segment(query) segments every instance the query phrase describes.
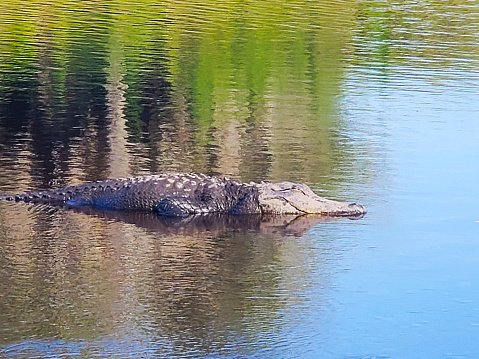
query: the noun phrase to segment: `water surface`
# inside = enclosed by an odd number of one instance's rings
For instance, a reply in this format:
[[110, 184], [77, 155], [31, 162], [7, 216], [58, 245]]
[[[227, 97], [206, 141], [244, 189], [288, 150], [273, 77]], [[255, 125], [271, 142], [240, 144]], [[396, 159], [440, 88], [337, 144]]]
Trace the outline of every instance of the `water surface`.
[[166, 1], [159, 4], [144, 1], [136, 4], [83, 2], [3, 2], [0, 21], [0, 192], [13, 193], [102, 179], [174, 171], [193, 171], [245, 180], [298, 181], [308, 183], [317, 193], [334, 199], [362, 202], [370, 209], [362, 220], [317, 221], [282, 218], [267, 222], [221, 218], [193, 223], [160, 221], [155, 216], [78, 211], [17, 203], [0, 203], [0, 356], [10, 358], [132, 357], [383, 358], [475, 358], [479, 353], [479, 268], [477, 184], [479, 180], [479, 94], [478, 5], [466, 0], [452, 2], [307, 2]]

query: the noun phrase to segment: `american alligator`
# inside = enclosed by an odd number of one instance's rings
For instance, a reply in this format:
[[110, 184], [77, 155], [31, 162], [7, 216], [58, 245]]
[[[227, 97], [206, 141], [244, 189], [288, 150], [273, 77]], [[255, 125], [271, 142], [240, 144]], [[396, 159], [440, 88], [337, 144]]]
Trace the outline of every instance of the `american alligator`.
[[189, 215], [214, 213], [241, 214], [318, 214], [330, 216], [341, 216], [353, 218], [362, 217], [366, 212], [365, 206], [354, 203], [350, 204], [326, 199], [318, 196], [306, 185], [288, 182], [272, 183], [243, 183], [232, 179], [212, 177], [201, 174], [190, 174], [169, 173], [122, 179], [110, 179], [57, 189], [2, 196], [2, 200], [19, 201], [78, 207], [88, 207], [115, 210], [133, 210], [152, 211], [162, 216], [185, 217]]

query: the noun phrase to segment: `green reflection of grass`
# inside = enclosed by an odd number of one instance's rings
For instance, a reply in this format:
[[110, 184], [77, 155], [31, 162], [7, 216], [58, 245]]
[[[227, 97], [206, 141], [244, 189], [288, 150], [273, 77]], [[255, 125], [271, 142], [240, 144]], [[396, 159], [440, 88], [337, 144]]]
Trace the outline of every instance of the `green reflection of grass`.
[[[65, 162], [74, 167], [81, 163], [86, 167], [77, 169], [89, 179], [108, 168], [109, 130], [106, 115], [111, 105], [124, 116], [128, 134], [125, 145], [138, 144], [129, 147], [131, 156], [125, 159], [134, 171], [190, 170], [229, 175], [253, 180], [286, 178], [323, 184], [334, 177], [335, 169], [352, 167], [350, 144], [340, 135], [344, 125], [336, 101], [341, 94], [346, 63], [368, 68], [379, 69], [386, 78], [391, 67], [410, 61], [419, 66], [423, 62], [430, 66], [449, 67], [454, 59], [477, 56], [475, 16], [470, 14], [471, 4], [465, 0], [452, 3], [429, 1], [427, 7], [409, 2], [399, 4], [389, 2], [257, 1], [163, 1], [160, 5], [152, 1], [129, 2], [59, 1], [3, 1], [0, 17], [0, 123], [10, 132], [31, 131], [34, 139], [33, 153], [44, 147], [37, 135], [41, 132], [62, 142], [49, 148], [43, 159], [52, 165], [44, 171], [53, 172]], [[108, 71], [122, 71], [125, 104], [105, 101]], [[70, 151], [71, 141], [86, 135], [81, 145]], [[149, 168], [142, 167], [137, 157], [145, 158]], [[108, 66], [112, 55], [119, 66]], [[59, 150], [62, 154], [59, 160], [54, 157]]]
[[[342, 52], [347, 42], [352, 15], [343, 9], [351, 3], [260, 1], [247, 3], [236, 1], [205, 2], [181, 1], [167, 1], [158, 6], [153, 2], [143, 1], [139, 3], [53, 2], [47, 5], [30, 1], [28, 11], [16, 11], [21, 6], [20, 2], [6, 4], [0, 20], [7, 25], [0, 37], [0, 59], [2, 64], [15, 63], [11, 72], [2, 68], [0, 86], [3, 101], [9, 99], [6, 85], [26, 69], [32, 82], [26, 86], [34, 95], [46, 88], [53, 88], [55, 96], [48, 97], [46, 106], [53, 110], [43, 116], [47, 119], [52, 113], [69, 126], [93, 127], [99, 141], [105, 140], [97, 129], [104, 115], [104, 88], [109, 52], [115, 52], [124, 65], [127, 103], [124, 110], [131, 142], [157, 143], [171, 137], [171, 144], [156, 144], [153, 160], [164, 163], [175, 162], [174, 155], [182, 145], [186, 155], [184, 168], [213, 173], [223, 173], [250, 179], [278, 177], [277, 168], [296, 173], [298, 178], [317, 180], [314, 168], [323, 167], [323, 173], [333, 166], [328, 158], [331, 149], [323, 144], [334, 142], [327, 139], [335, 125], [334, 103], [341, 81]], [[322, 159], [311, 166], [297, 163], [298, 155], [295, 151], [276, 153], [283, 141], [284, 148], [293, 147], [304, 154], [313, 153]], [[291, 138], [276, 138], [287, 122], [293, 131]], [[155, 93], [152, 89], [160, 83], [164, 90]], [[39, 107], [29, 95], [28, 106]], [[19, 56], [17, 48], [29, 48]], [[178, 136], [179, 127], [187, 131]], [[43, 84], [37, 85], [40, 76]]]

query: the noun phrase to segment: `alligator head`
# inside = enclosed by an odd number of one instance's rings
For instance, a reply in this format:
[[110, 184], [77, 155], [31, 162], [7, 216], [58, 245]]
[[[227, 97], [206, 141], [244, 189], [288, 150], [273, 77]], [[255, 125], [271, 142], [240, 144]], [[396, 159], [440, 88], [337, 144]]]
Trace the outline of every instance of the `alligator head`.
[[331, 216], [340, 216], [354, 218], [359, 218], [365, 215], [367, 211], [365, 207], [359, 204], [334, 201], [323, 198], [315, 194], [307, 185], [288, 182], [281, 182], [279, 183], [262, 183], [258, 185], [259, 191], [258, 201], [262, 213], [279, 214], [319, 214]]

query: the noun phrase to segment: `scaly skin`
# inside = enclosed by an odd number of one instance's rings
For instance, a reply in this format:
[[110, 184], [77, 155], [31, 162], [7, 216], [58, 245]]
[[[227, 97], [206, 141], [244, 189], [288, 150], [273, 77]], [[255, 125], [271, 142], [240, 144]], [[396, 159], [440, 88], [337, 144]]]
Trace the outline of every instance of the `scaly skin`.
[[213, 177], [200, 174], [189, 174], [169, 173], [164, 174], [122, 179], [114, 179], [89, 183], [57, 189], [13, 195], [5, 195], [0, 198], [4, 200], [29, 202], [80, 207], [87, 207], [117, 210], [130, 210], [153, 211], [164, 216], [177, 216], [182, 217], [195, 214], [217, 213], [238, 214], [318, 214], [331, 216], [362, 217], [367, 211], [362, 205], [333, 201], [317, 196], [307, 185], [288, 182], [272, 183], [244, 183], [229, 179]]

